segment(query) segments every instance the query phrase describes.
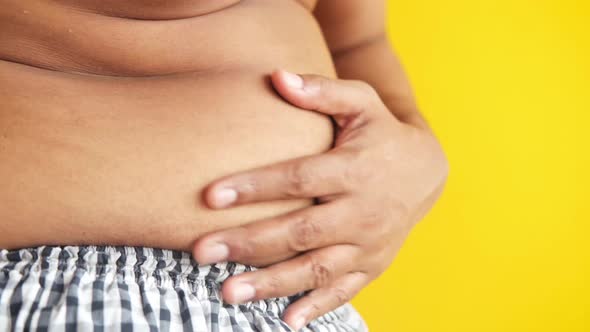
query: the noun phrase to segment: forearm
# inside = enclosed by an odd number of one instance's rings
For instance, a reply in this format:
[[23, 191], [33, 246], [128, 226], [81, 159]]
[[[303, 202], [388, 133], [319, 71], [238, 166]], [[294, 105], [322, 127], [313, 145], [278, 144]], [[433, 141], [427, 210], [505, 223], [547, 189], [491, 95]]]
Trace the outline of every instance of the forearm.
[[427, 128], [426, 122], [419, 112], [410, 82], [386, 35], [384, 33], [371, 39], [343, 49], [333, 51], [333, 57], [339, 77], [345, 79], [352, 79], [365, 81], [375, 88], [388, 108], [399, 120], [412, 125]]

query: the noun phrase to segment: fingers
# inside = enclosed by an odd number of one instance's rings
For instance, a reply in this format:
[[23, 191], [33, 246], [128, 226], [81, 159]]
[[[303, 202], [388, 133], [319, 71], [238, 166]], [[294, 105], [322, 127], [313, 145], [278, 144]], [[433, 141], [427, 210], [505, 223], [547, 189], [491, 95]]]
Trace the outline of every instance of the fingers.
[[226, 208], [232, 206], [263, 201], [302, 198], [311, 198], [341, 193], [343, 189], [343, 176], [346, 172], [347, 166], [347, 154], [332, 150], [320, 155], [304, 157], [248, 171], [224, 178], [215, 182], [205, 189], [205, 202], [212, 208]]
[[353, 117], [364, 118], [368, 116], [368, 112], [375, 108], [381, 101], [378, 95], [371, 86], [361, 81], [341, 80], [331, 79], [315, 75], [297, 75], [281, 70], [273, 73], [271, 79], [275, 88], [280, 95], [294, 105], [304, 109], [317, 111], [334, 117], [338, 123], [339, 118], [349, 118]]
[[340, 127], [335, 143], [335, 148], [324, 154], [300, 158], [234, 175], [218, 181], [209, 186], [205, 191], [205, 201], [210, 208], [223, 208], [243, 204], [264, 201], [299, 198], [314, 198], [323, 196], [340, 194], [346, 188], [349, 164], [351, 153], [346, 153], [340, 143], [347, 142], [354, 137], [358, 137], [359, 129], [369, 122], [376, 114], [375, 109], [386, 109], [378, 95], [368, 84], [358, 81], [335, 80], [313, 75], [297, 75], [282, 71], [277, 71], [271, 77], [277, 91], [288, 101], [301, 108], [322, 112], [332, 116]]
[[357, 221], [354, 214], [350, 212], [350, 204], [347, 199], [306, 208], [276, 217], [256, 222], [239, 227], [207, 235], [196, 242], [193, 251], [193, 257], [202, 265], [226, 261], [231, 261], [254, 266], [264, 266], [290, 258], [302, 252], [344, 242], [343, 239], [353, 238], [362, 239], [362, 234], [350, 234], [357, 228], [353, 227], [342, 227], [342, 225], [353, 226]]
[[322, 315], [331, 311], [347, 303], [370, 281], [367, 275], [362, 272], [351, 272], [339, 278], [326, 287], [314, 290], [294, 303], [288, 306], [283, 316], [283, 320], [297, 332], [311, 321]]
[[337, 277], [357, 268], [355, 264], [359, 249], [351, 245], [337, 245], [307, 253], [290, 260], [259, 270], [242, 274], [231, 278], [224, 282], [222, 290], [224, 300], [230, 303], [242, 303], [255, 300], [293, 295], [306, 290], [320, 288], [330, 283]]

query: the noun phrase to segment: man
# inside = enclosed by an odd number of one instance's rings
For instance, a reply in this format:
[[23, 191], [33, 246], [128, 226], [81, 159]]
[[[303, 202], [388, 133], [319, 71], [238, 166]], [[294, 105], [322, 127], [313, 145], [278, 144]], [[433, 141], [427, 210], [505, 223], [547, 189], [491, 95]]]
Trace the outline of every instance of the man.
[[[341, 306], [389, 265], [410, 229], [427, 212], [441, 192], [448, 168], [441, 148], [417, 110], [406, 77], [385, 38], [382, 1], [324, 0], [317, 1], [271, 0], [180, 1], [29, 0], [11, 1], [0, 9], [0, 126], [2, 151], [0, 201], [0, 244], [4, 249], [0, 262], [0, 324], [8, 329], [53, 329], [252, 330], [324, 329], [363, 330], [362, 322], [349, 306]], [[192, 251], [198, 264], [182, 251]]]

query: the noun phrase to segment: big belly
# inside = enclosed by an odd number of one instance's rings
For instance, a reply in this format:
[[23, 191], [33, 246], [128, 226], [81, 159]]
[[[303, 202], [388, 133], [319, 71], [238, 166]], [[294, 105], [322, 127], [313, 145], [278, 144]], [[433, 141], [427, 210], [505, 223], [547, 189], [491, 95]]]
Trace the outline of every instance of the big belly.
[[329, 119], [316, 113], [295, 108], [281, 100], [272, 90], [267, 80], [268, 68], [246, 67], [241, 69], [167, 76], [123, 78], [61, 73], [0, 61], [0, 248], [12, 248], [48, 244], [91, 244], [138, 245], [187, 250], [198, 235], [287, 212], [311, 204], [308, 200], [270, 202], [221, 211], [212, 211], [203, 205], [201, 195], [206, 184], [221, 176], [283, 160], [320, 152], [329, 148], [332, 142], [332, 127]]

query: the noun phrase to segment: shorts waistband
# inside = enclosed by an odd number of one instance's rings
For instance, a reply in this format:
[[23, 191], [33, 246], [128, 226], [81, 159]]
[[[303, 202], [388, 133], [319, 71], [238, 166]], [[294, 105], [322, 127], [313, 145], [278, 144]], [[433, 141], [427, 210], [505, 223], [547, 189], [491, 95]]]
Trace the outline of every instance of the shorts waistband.
[[83, 269], [88, 273], [98, 276], [113, 272], [125, 278], [141, 279], [147, 277], [154, 277], [158, 279], [185, 280], [197, 282], [204, 282], [221, 283], [231, 276], [256, 269], [255, 268], [232, 262], [209, 265], [199, 265], [189, 253], [171, 250], [140, 247], [114, 246], [41, 246], [41, 247], [12, 250], [0, 250], [0, 271], [4, 272], [17, 270], [24, 274], [30, 271]]

